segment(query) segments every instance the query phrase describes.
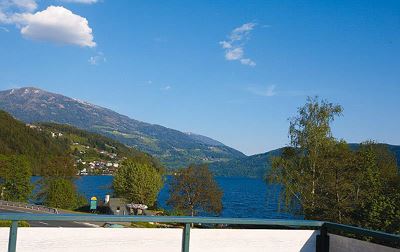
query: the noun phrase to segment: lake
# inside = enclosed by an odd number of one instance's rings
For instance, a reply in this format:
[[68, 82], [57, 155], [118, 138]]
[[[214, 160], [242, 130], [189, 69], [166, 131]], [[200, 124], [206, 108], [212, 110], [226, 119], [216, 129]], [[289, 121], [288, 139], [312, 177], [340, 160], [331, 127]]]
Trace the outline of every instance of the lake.
[[[299, 218], [283, 212], [279, 211], [279, 207], [278, 200], [280, 187], [275, 185], [267, 185], [263, 180], [259, 179], [239, 177], [216, 177], [217, 182], [224, 192], [223, 199], [223, 210], [220, 217], [249, 218]], [[75, 182], [79, 191], [87, 198], [94, 196], [104, 200], [106, 194], [112, 194], [111, 187], [113, 176], [83, 176], [78, 178]], [[158, 201], [161, 208], [169, 209], [166, 203], [168, 196], [168, 184], [166, 182], [159, 194]]]

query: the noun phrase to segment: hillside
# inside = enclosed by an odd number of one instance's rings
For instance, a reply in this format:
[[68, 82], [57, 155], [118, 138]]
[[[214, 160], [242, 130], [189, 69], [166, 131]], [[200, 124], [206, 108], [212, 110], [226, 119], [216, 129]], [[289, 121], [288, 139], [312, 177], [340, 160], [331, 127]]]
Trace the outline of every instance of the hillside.
[[23, 123], [16, 120], [6, 112], [0, 110], [0, 155], [22, 155], [26, 156], [32, 165], [33, 173], [35, 174], [39, 174], [45, 163], [52, 157], [65, 155], [69, 150], [68, 146], [61, 142], [55, 140], [47, 133], [28, 127]]
[[161, 165], [159, 161], [148, 154], [127, 146], [107, 137], [94, 133], [81, 130], [72, 126], [52, 123], [42, 123], [34, 125], [40, 130], [47, 132], [47, 134], [67, 145], [71, 154], [74, 158], [78, 168], [80, 170], [82, 175], [91, 174], [112, 174], [120, 165], [125, 158], [134, 158], [140, 161], [153, 164], [158, 170], [163, 172], [165, 168]]
[[61, 125], [52, 123], [40, 124], [32, 124], [28, 125], [15, 119], [7, 113], [0, 110], [0, 155], [22, 155], [26, 156], [32, 165], [34, 174], [39, 175], [50, 159], [54, 157], [65, 156], [72, 157], [79, 170], [86, 169], [86, 174], [111, 174], [120, 164], [126, 158], [135, 158], [143, 162], [151, 162], [160, 170], [164, 169], [159, 162], [148, 154], [126, 146], [112, 139], [94, 133], [88, 132], [66, 125]]
[[148, 153], [158, 158], [164, 164], [171, 168], [176, 168], [190, 163], [228, 161], [233, 159], [246, 157], [243, 153], [222, 144], [210, 138], [194, 134], [188, 134], [158, 125], [142, 122], [117, 113], [111, 110], [61, 95], [48, 92], [35, 88], [19, 88], [0, 92], [0, 108], [10, 113], [15, 117], [27, 123], [42, 122], [50, 122], [73, 125], [78, 128], [98, 133], [116, 140], [127, 145]]
[[[270, 159], [271, 157], [280, 155], [282, 148], [274, 150], [265, 153], [259, 154], [254, 155], [239, 159], [226, 162], [219, 162], [210, 164], [210, 169], [218, 176], [239, 176], [254, 177], [263, 178], [271, 166]], [[397, 159], [397, 164], [400, 169], [400, 146], [394, 145], [385, 144], [390, 151], [394, 153]], [[349, 144], [352, 149], [357, 149], [360, 145], [352, 143], [353, 144]]]
[[271, 157], [280, 155], [282, 148], [274, 150], [265, 153], [259, 154], [254, 155], [226, 162], [217, 162], [209, 165], [210, 168], [216, 176], [235, 176], [239, 177], [243, 176], [248, 177], [262, 178], [266, 175], [266, 171], [270, 169], [270, 159]]

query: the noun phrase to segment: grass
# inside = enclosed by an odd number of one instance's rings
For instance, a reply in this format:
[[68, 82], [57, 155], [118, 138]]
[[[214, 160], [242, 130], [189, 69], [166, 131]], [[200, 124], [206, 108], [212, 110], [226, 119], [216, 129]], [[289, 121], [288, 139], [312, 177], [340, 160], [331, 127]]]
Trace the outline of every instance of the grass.
[[[0, 220], [0, 227], [10, 227], [11, 225], [11, 221], [8, 221]], [[18, 224], [19, 227], [30, 227], [29, 223], [25, 221], [19, 221]]]

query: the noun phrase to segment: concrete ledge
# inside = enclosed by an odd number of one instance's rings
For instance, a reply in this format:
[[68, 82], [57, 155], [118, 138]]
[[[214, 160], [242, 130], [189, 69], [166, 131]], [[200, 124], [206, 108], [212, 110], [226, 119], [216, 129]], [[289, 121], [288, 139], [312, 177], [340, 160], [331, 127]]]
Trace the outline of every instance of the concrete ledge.
[[[46, 252], [50, 251], [59, 252], [64, 252], [69, 251], [80, 252], [121, 251], [121, 252], [136, 251], [181, 251], [182, 229], [136, 229], [132, 228], [118, 229], [97, 228], [93, 229], [79, 228], [19, 228], [17, 239], [17, 252]], [[265, 251], [281, 251], [290, 252], [294, 251], [309, 252], [315, 251], [315, 242], [318, 231], [308, 230], [278, 230], [230, 229], [191, 229], [190, 244], [190, 252], [196, 252], [205, 251], [209, 252], [232, 251], [258, 252]], [[9, 228], [0, 228], [0, 251], [7, 251]]]

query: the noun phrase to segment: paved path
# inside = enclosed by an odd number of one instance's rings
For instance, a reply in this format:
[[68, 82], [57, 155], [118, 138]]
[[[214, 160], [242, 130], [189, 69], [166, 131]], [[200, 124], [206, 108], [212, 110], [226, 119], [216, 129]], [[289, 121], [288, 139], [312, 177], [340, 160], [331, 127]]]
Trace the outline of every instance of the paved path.
[[[31, 227], [93, 227], [99, 227], [103, 224], [101, 223], [90, 223], [71, 221], [28, 221]], [[0, 205], [0, 213], [33, 213], [37, 214], [39, 213], [44, 214], [42, 213], [47, 213], [49, 212], [44, 212], [32, 209], [28, 209], [15, 207], [7, 206], [2, 205], [1, 207]]]

